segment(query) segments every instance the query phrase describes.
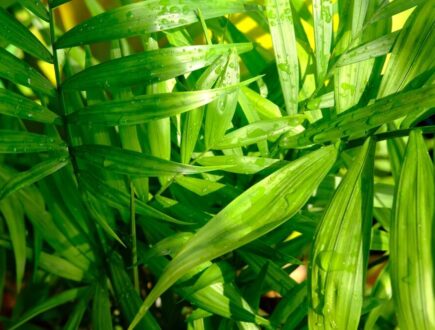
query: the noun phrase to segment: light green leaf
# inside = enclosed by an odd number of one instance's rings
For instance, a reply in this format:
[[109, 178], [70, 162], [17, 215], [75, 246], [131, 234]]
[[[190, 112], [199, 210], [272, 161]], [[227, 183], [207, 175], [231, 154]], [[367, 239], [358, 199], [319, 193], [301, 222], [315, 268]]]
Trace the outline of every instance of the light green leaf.
[[260, 118], [265, 119], [272, 119], [281, 117], [281, 113], [279, 107], [274, 103], [259, 94], [251, 89], [247, 87], [242, 87], [239, 93], [239, 101], [242, 106], [244, 102], [248, 103], [252, 107], [258, 112]]
[[109, 126], [126, 125], [138, 124], [177, 115], [184, 112], [193, 110], [199, 107], [214, 101], [218, 98], [233, 92], [241, 86], [251, 83], [253, 79], [242, 83], [215, 89], [187, 92], [160, 93], [134, 97], [130, 99], [98, 103], [79, 110], [66, 117], [69, 122], [77, 125], [87, 123]]
[[205, 0], [171, 0], [170, 2], [163, 0], [152, 0], [143, 2], [122, 6], [94, 17], [76, 26], [61, 37], [56, 44], [56, 48], [63, 48], [91, 43], [108, 40], [118, 39], [138, 35], [142, 35], [175, 28], [193, 23], [198, 22], [198, 18], [195, 10], [200, 9], [205, 19], [213, 18], [230, 14], [239, 13], [249, 10], [254, 10], [260, 7], [253, 2], [244, 0], [217, 0], [212, 2]]
[[112, 172], [136, 176], [166, 176], [180, 174], [192, 174], [205, 172], [219, 169], [223, 167], [201, 167], [183, 164], [165, 160], [159, 158], [128, 150], [125, 150], [115, 147], [99, 145], [82, 145], [71, 149], [75, 156], [89, 163]]
[[249, 145], [275, 137], [285, 133], [289, 134], [291, 131], [294, 135], [298, 133], [303, 129], [301, 125], [305, 118], [303, 115], [295, 115], [271, 120], [259, 121], [249, 125], [240, 128], [225, 135], [212, 149], [226, 149]]
[[333, 13], [332, 4], [331, 0], [313, 0], [314, 31], [315, 41], [316, 79], [316, 81], [318, 86], [322, 86], [327, 73], [331, 49], [333, 25], [332, 27]]
[[230, 155], [223, 156], [218, 156], [202, 157], [197, 159], [196, 162], [204, 166], [222, 166], [222, 170], [229, 172], [243, 174], [253, 174], [258, 172], [274, 164], [280, 160], [276, 159], [260, 157], [244, 156]]
[[23, 131], [5, 130], [0, 130], [0, 153], [27, 153], [49, 151], [66, 151], [66, 145], [62, 142], [55, 139], [55, 138], [44, 135], [36, 134]]
[[269, 23], [269, 27], [275, 54], [275, 58], [281, 85], [282, 92], [285, 102], [286, 110], [288, 114], [298, 114], [299, 73], [299, 68], [295, 30], [293, 24], [293, 20], [291, 4], [288, 0], [266, 0], [266, 10]]
[[360, 318], [363, 300], [365, 270], [367, 264], [370, 240], [370, 230], [372, 218], [373, 186], [374, 144], [372, 140], [368, 139], [337, 189], [326, 211], [315, 235], [310, 263], [309, 276], [309, 287], [310, 307], [308, 315], [309, 327], [313, 329], [357, 329]]
[[10, 43], [20, 48], [26, 52], [34, 56], [47, 62], [52, 63], [52, 57], [50, 53], [44, 45], [25, 27], [21, 24], [13, 17], [8, 14], [4, 9], [0, 8], [0, 20], [2, 23], [0, 26], [0, 33], [5, 40]]
[[50, 124], [60, 124], [62, 121], [58, 115], [44, 107], [35, 102], [30, 100], [27, 98], [17, 94], [5, 89], [0, 88], [0, 113], [3, 114], [20, 118], [33, 121]]
[[[209, 149], [224, 136], [226, 130], [229, 128], [237, 106], [238, 90], [231, 93], [221, 96], [206, 107], [205, 128], [205, 135], [204, 137], [206, 149]], [[237, 53], [233, 48], [229, 54], [227, 62], [225, 67], [216, 83], [216, 87], [225, 87], [237, 84], [240, 78], [240, 71]]]
[[6, 50], [0, 47], [0, 78], [4, 78], [13, 82], [19, 84], [29, 87], [40, 93], [47, 95], [54, 96], [55, 92], [53, 87], [49, 81], [26, 62], [22, 61], [16, 57]]
[[43, 4], [40, 0], [18, 0], [18, 2], [29, 10], [40, 18], [48, 22], [49, 20], [49, 15], [46, 9]]
[[197, 70], [213, 63], [220, 55], [225, 54], [231, 49], [235, 48], [240, 53], [248, 51], [252, 49], [252, 44], [248, 43], [241, 44], [226, 44], [206, 46], [192, 46], [169, 48], [154, 50], [131, 55], [109, 61], [86, 69], [71, 77], [65, 81], [63, 87], [67, 90], [85, 90], [96, 87], [103, 88], [123, 87], [143, 83], [150, 83], [170, 79]]
[[76, 289], [78, 288], [68, 290], [54, 296], [46, 300], [40, 304], [35, 306], [24, 313], [9, 329], [13, 330], [19, 327], [38, 315], [74, 300], [86, 293], [89, 289], [85, 287], [86, 288], [82, 288]]
[[1, 200], [18, 190], [30, 185], [44, 178], [45, 177], [54, 173], [69, 163], [69, 158], [64, 156], [60, 157], [56, 156], [33, 166], [32, 168], [27, 171], [21, 173], [14, 177], [3, 185], [0, 190], [0, 200]]
[[336, 64], [338, 67], [360, 62], [373, 58], [387, 54], [389, 52], [397, 37], [399, 32], [398, 31], [389, 33], [374, 40], [358, 46], [348, 51], [342, 55]]
[[112, 325], [112, 321], [110, 305], [109, 293], [107, 287], [106, 279], [104, 278], [96, 281], [95, 291], [92, 308], [92, 321], [93, 329], [98, 330], [109, 330], [113, 329]]
[[329, 171], [335, 161], [336, 155], [336, 149], [330, 146], [311, 153], [278, 170], [250, 188], [232, 202], [215, 216], [192, 237], [166, 268], [156, 285], [147, 297], [138, 313], [128, 329], [133, 329], [142, 318], [155, 300], [172, 285], [192, 268], [222, 255], [248, 243], [253, 240], [264, 235], [289, 219], [302, 207]]
[[[183, 121], [182, 126], [181, 151], [181, 163], [188, 163], [190, 160], [199, 136], [203, 121], [204, 113], [204, 108], [197, 108], [185, 114], [185, 117], [181, 117]], [[199, 89], [211, 89], [223, 71], [227, 61], [227, 56], [221, 55], [209, 66], [199, 78], [196, 83], [196, 87]]]
[[417, 7], [402, 29], [393, 48], [389, 62], [382, 80], [378, 95], [378, 97], [384, 97], [402, 90], [411, 81], [418, 76], [435, 67], [434, 61], [427, 60], [432, 56], [435, 43], [435, 35], [434, 31], [435, 17], [434, 13], [435, 7], [433, 1], [427, 1], [420, 6]]
[[299, 135], [285, 137], [280, 142], [280, 146], [284, 148], [304, 147], [316, 143], [323, 143], [329, 141], [334, 141], [341, 138], [357, 136], [365, 134], [369, 130], [402, 117], [416, 112], [420, 112], [422, 108], [431, 107], [435, 101], [435, 88], [433, 84], [429, 86], [410, 91], [397, 93], [378, 100], [372, 104], [365, 107], [359, 108], [342, 113], [332, 120], [323, 120], [316, 122]]
[[435, 310], [433, 233], [435, 208], [434, 198], [435, 194], [433, 165], [420, 130], [411, 131], [405, 153], [404, 160], [395, 196], [394, 213], [390, 230], [390, 271], [393, 293], [393, 297], [400, 328], [407, 329], [433, 329], [435, 325]]
[[175, 182], [176, 182], [183, 187], [191, 191], [200, 196], [205, 196], [216, 191], [226, 186], [221, 183], [211, 181], [197, 178], [183, 176], [175, 177]]

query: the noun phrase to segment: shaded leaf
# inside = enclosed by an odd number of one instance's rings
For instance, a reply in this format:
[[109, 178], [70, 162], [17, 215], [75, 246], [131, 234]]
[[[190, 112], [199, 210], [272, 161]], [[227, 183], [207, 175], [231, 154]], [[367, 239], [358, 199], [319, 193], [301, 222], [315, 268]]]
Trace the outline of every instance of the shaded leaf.
[[55, 93], [54, 89], [50, 82], [26, 62], [22, 61], [16, 57], [6, 50], [0, 47], [0, 78], [4, 78], [13, 82], [19, 84], [29, 87], [40, 93], [47, 95], [53, 96]]
[[2, 23], [0, 26], [0, 33], [5, 40], [14, 45], [20, 48], [26, 52], [34, 56], [47, 62], [52, 63], [52, 57], [50, 53], [44, 45], [25, 27], [21, 24], [13, 17], [8, 14], [4, 9], [0, 8], [0, 20]]
[[96, 283], [94, 296], [93, 300], [92, 311], [92, 320], [93, 328], [97, 330], [109, 330], [113, 329], [112, 325], [112, 321], [110, 305], [109, 294], [106, 282], [104, 278]]
[[99, 145], [83, 145], [71, 149], [75, 156], [86, 161], [86, 162], [113, 172], [121, 174], [125, 174], [135, 176], [164, 176], [180, 174], [192, 174], [205, 172], [219, 169], [223, 167], [201, 167], [183, 164], [165, 160], [133, 151], [125, 150], [115, 147]]
[[61, 124], [61, 119], [58, 115], [44, 107], [29, 99], [5, 89], [0, 88], [0, 113], [3, 114], [20, 118], [33, 121], [50, 124]]
[[0, 200], [4, 199], [4, 198], [18, 190], [23, 188], [36, 182], [44, 178], [45, 177], [54, 173], [69, 163], [69, 159], [64, 156], [62, 157], [54, 157], [44, 161], [34, 166], [30, 169], [28, 171], [22, 172], [18, 175], [14, 177], [3, 185], [0, 190]]
[[59, 141], [52, 137], [45, 135], [36, 134], [23, 131], [5, 130], [0, 130], [0, 153], [27, 153], [49, 151], [66, 151], [66, 146], [63, 142]]
[[41, 1], [39, 0], [18, 0], [18, 2], [29, 10], [43, 20], [48, 22], [49, 20], [49, 16], [48, 12]]

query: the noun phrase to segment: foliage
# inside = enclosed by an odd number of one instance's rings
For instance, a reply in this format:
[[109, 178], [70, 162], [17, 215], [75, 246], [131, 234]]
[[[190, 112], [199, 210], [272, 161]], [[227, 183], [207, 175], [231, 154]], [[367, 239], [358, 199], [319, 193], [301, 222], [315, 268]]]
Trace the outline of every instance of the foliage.
[[[60, 13], [69, 0], [11, 0], [0, 3], [0, 285], [1, 321], [7, 329], [76, 329], [81, 328], [106, 329], [360, 329], [435, 329], [434, 255], [435, 237], [433, 148], [435, 89], [434, 85], [435, 3], [428, 0], [263, 0], [154, 0], [134, 1], [120, 0], [110, 9], [96, 0], [84, 1], [92, 16], [68, 30], [61, 25]], [[235, 21], [249, 20], [272, 41], [273, 50], [267, 48]], [[392, 26], [393, 15], [409, 13], [401, 29]]]

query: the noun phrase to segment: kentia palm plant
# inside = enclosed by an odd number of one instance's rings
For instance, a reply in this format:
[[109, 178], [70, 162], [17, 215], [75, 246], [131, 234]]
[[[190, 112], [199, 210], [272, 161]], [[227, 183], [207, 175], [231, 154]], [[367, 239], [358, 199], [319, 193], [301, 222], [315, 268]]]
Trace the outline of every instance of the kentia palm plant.
[[[69, 0], [1, 0], [0, 7], [0, 297], [3, 304], [0, 322], [6, 329], [127, 329], [358, 329], [435, 329], [434, 278], [434, 166], [428, 151], [435, 129], [430, 120], [435, 104], [435, 32], [435, 2], [428, 0], [265, 0], [172, 0], [120, 1], [107, 10], [96, 0], [85, 1], [93, 17], [64, 32], [57, 11]], [[234, 24], [234, 13], [252, 21], [272, 38], [274, 52], [267, 52]], [[412, 10], [402, 29], [392, 29], [392, 16]], [[294, 274], [308, 265], [308, 276], [296, 281]], [[266, 304], [266, 292], [274, 292], [273, 307]], [[105, 42], [99, 56], [93, 44]]]

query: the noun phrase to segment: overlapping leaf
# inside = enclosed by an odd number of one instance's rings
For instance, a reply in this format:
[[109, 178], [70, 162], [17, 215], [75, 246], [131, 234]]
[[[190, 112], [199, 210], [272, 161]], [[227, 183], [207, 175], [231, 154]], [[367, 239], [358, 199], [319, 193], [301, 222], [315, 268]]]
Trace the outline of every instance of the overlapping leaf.
[[198, 22], [197, 9], [201, 10], [203, 16], [207, 19], [259, 8], [253, 1], [223, 0], [217, 0], [213, 2], [205, 0], [174, 0], [170, 1], [158, 0], [149, 1], [126, 5], [98, 15], [78, 25], [63, 35], [56, 44], [56, 48], [63, 48], [101, 41], [117, 39], [138, 35], [142, 35], [164, 30], [172, 29], [192, 23]]
[[89, 68], [73, 76], [65, 81], [63, 87], [67, 90], [84, 90], [97, 87], [101, 88], [122, 87], [142, 83], [150, 83], [170, 79], [193, 71], [204, 67], [212, 63], [221, 55], [227, 53], [229, 49], [235, 48], [240, 53], [248, 51], [252, 49], [252, 44], [245, 43], [243, 44], [226, 44], [206, 46], [191, 46], [170, 48], [154, 50], [127, 56], [109, 61]]
[[394, 214], [390, 231], [390, 271], [394, 302], [400, 327], [412, 329], [431, 329], [435, 327], [435, 316], [433, 312], [435, 308], [434, 273], [433, 268], [434, 259], [433, 238], [435, 203], [434, 168], [421, 133], [419, 130], [411, 132], [406, 149], [402, 168], [395, 196], [394, 209]]
[[192, 268], [204, 262], [218, 257], [247, 243], [265, 234], [286, 221], [298, 211], [306, 202], [314, 190], [320, 183], [328, 172], [335, 161], [336, 151], [334, 147], [330, 146], [309, 154], [293, 162], [270, 175], [246, 191], [234, 200], [196, 233], [186, 244], [170, 263], [156, 285], [150, 293], [130, 326], [130, 330], [140, 321], [154, 301], [165, 291]]
[[373, 185], [374, 143], [369, 138], [361, 149], [358, 156], [338, 188], [320, 223], [314, 240], [310, 265], [309, 286], [310, 307], [308, 320], [311, 329], [357, 329], [362, 309], [365, 271], [367, 264], [370, 240], [370, 230], [372, 217]]

